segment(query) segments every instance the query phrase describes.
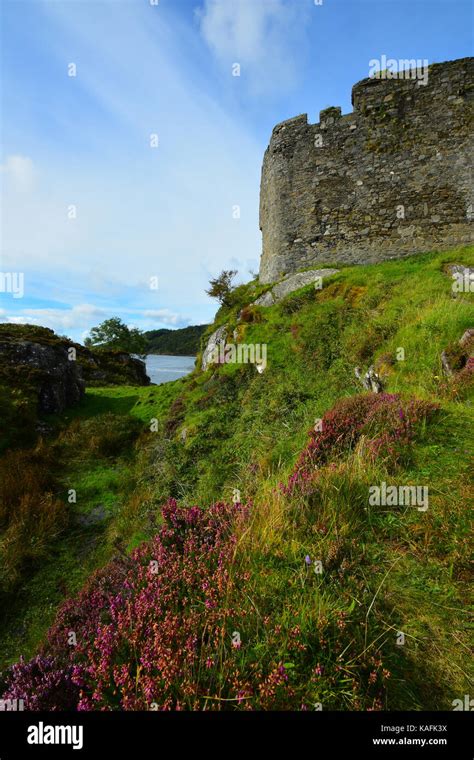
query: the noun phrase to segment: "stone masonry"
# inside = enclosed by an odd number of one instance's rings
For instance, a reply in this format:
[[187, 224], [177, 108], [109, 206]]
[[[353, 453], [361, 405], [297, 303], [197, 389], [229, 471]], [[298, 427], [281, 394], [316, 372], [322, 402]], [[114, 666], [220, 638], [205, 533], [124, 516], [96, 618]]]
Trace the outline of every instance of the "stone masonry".
[[354, 86], [352, 92], [353, 113], [341, 115], [341, 108], [331, 107], [321, 112], [319, 124], [308, 124], [307, 115], [298, 116], [275, 126], [263, 163], [260, 204], [260, 226], [263, 236], [263, 249], [260, 268], [260, 282], [271, 283], [299, 270], [323, 264], [332, 266], [343, 263], [370, 263], [424, 251], [444, 249], [473, 242], [473, 198], [474, 57], [429, 66], [428, 82], [424, 86], [419, 79], [365, 79]]

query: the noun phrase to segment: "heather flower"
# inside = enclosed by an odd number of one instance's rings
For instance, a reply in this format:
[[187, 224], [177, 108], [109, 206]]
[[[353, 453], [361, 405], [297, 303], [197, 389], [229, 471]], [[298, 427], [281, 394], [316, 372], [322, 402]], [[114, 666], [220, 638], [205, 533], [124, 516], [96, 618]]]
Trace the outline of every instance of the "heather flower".
[[79, 691], [72, 678], [72, 667], [64, 666], [53, 657], [47, 657], [39, 655], [27, 663], [21, 658], [19, 662], [11, 666], [5, 675], [8, 685], [6, 690], [2, 695], [3, 700], [23, 699], [25, 710], [34, 711], [43, 710], [47, 711], [68, 710], [75, 709], [78, 699]]
[[363, 434], [368, 441], [368, 447], [373, 457], [387, 457], [395, 462], [401, 452], [407, 449], [414, 436], [416, 426], [438, 408], [435, 404], [414, 399], [403, 405], [399, 396], [395, 394], [381, 393], [383, 394], [362, 394], [341, 400], [323, 416], [322, 429], [316, 431], [312, 428], [309, 432], [309, 442], [301, 454], [286, 485], [280, 483], [280, 490], [287, 495], [291, 495], [296, 489], [301, 493], [310, 493], [313, 489], [312, 483], [318, 478], [318, 470], [325, 465], [336, 469], [336, 460], [351, 451]]

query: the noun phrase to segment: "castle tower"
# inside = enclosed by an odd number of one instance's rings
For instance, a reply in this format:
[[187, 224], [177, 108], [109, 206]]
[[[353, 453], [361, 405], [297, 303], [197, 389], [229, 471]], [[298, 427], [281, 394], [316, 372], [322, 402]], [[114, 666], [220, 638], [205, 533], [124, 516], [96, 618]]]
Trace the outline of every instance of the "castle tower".
[[265, 283], [274, 282], [286, 274], [318, 264], [369, 263], [425, 251], [443, 249], [472, 242], [474, 213], [473, 181], [474, 155], [472, 136], [474, 129], [474, 57], [430, 66], [421, 78], [421, 70], [409, 74], [398, 72], [397, 78], [368, 78], [356, 84], [352, 91], [353, 112], [342, 116], [340, 108], [328, 108], [321, 112], [319, 124], [308, 124], [307, 115], [302, 115], [281, 123], [274, 128], [263, 162], [260, 201], [260, 227], [264, 236], [259, 279]]

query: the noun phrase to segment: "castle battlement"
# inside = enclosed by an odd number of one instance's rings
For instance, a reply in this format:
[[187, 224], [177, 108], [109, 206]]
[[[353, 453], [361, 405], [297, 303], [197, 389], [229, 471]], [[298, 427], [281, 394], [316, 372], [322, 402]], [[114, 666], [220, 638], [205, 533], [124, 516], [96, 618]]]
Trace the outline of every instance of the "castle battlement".
[[474, 199], [473, 195], [474, 57], [431, 65], [421, 80], [400, 72], [397, 78], [367, 78], [355, 84], [352, 90], [353, 112], [343, 115], [339, 107], [326, 108], [320, 112], [320, 123], [309, 125], [307, 115], [303, 114], [278, 124], [274, 129], [263, 161], [260, 203], [260, 227], [264, 238], [259, 278], [264, 282], [274, 282], [282, 276], [316, 264], [367, 263], [473, 242]]

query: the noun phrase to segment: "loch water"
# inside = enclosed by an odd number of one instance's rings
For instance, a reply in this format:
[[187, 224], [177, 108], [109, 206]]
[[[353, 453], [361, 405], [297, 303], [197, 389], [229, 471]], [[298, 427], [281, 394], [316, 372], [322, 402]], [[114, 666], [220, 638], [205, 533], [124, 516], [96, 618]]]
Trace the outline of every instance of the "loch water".
[[194, 368], [195, 356], [183, 356], [153, 355], [151, 354], [146, 356], [146, 370], [151, 382], [158, 385], [178, 379], [190, 373]]

